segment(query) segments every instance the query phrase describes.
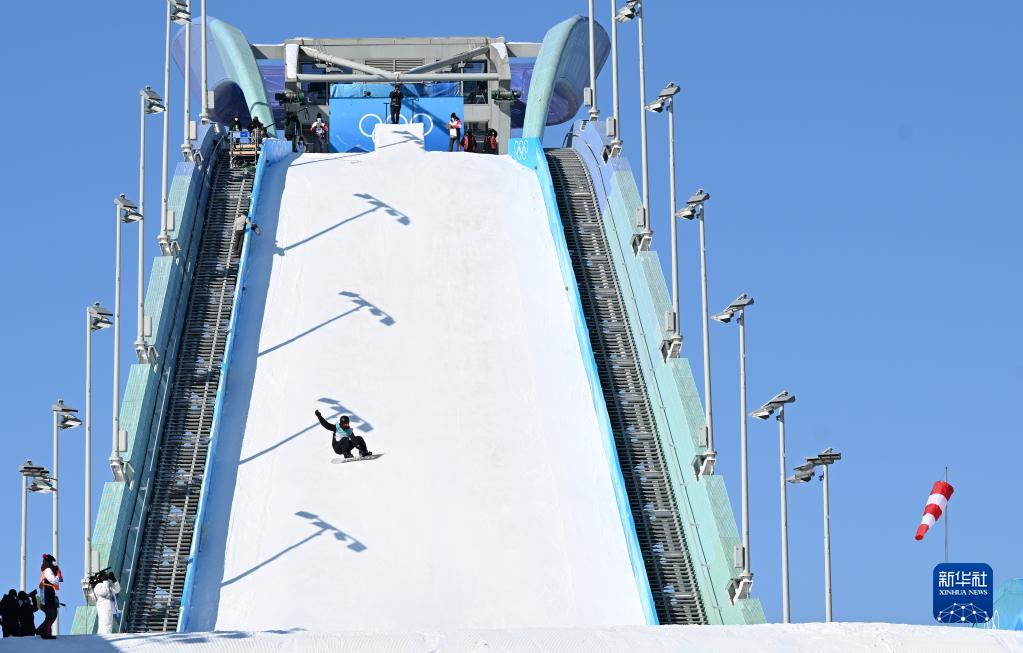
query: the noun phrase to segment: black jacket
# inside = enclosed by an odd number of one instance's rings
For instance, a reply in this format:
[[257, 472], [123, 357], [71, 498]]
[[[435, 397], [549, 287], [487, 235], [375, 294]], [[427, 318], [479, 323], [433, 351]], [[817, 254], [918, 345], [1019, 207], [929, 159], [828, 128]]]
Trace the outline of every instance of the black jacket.
[[400, 107], [404, 96], [401, 90], [391, 90], [390, 97], [390, 107]]

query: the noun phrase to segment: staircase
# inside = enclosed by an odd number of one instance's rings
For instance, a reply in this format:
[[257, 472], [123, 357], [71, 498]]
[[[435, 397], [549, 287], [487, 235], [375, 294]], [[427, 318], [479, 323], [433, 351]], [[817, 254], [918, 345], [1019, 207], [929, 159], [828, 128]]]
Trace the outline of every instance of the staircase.
[[664, 624], [706, 624], [707, 620], [680, 517], [638, 360], [637, 347], [629, 325], [603, 222], [589, 174], [575, 149], [547, 149], [546, 154], [582, 303], [582, 307], [611, 424], [618, 456], [659, 623]]
[[180, 604], [213, 421], [214, 406], [237, 280], [238, 262], [232, 256], [233, 223], [238, 214], [249, 207], [254, 174], [250, 168], [232, 168], [228, 156], [221, 156], [215, 167], [179, 349], [175, 360], [166, 414], [149, 489], [150, 501], [144, 520], [140, 550], [134, 566], [123, 632], [171, 632], [177, 630]]

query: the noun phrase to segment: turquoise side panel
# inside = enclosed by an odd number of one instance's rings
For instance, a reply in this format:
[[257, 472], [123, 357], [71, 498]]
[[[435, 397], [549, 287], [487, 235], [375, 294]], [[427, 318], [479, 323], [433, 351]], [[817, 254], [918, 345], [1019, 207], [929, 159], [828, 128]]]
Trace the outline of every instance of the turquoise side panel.
[[603, 449], [607, 458], [609, 470], [632, 567], [647, 624], [654, 625], [658, 623], [649, 582], [640, 548], [636, 529], [625, 488], [607, 409], [583, 312], [576, 278], [574, 273], [548, 165], [540, 139], [512, 138], [509, 142], [509, 151], [514, 160], [534, 171], [541, 186], [551, 232], [557, 254], [563, 282], [568, 293], [580, 353], [589, 382], [594, 409], [601, 432]]
[[634, 255], [631, 243], [636, 212], [641, 205], [640, 195], [629, 162], [623, 157], [604, 161], [601, 155], [608, 141], [598, 128], [575, 125], [569, 137], [569, 145], [579, 152], [593, 179], [631, 327], [640, 348], [640, 361], [686, 537], [697, 573], [697, 580], [709, 622], [713, 624], [765, 623], [761, 602], [754, 598], [732, 604], [727, 593], [728, 582], [742, 571], [734, 565], [734, 548], [741, 544], [722, 476], [716, 475], [697, 480], [693, 464], [695, 457], [704, 450], [699, 441], [705, 422], [703, 408], [688, 360], [683, 358], [663, 362], [660, 351], [663, 334], [663, 317], [670, 308], [670, 297], [657, 254], [651, 251]]
[[[131, 366], [123, 393], [120, 414], [120, 427], [127, 432], [127, 451], [122, 455], [133, 471], [129, 483], [108, 482], [104, 484], [93, 529], [93, 549], [98, 552], [100, 568], [110, 566], [124, 587], [133, 558], [135, 534], [143, 512], [144, 494], [138, 490], [148, 484], [168, 388], [189, 293], [195, 252], [205, 210], [211, 165], [184, 162], [177, 164], [168, 193], [168, 208], [175, 216], [175, 228], [169, 232], [180, 248], [177, 256], [159, 256], [154, 258], [144, 301], [145, 313], [152, 318], [153, 328], [151, 342], [160, 354], [156, 365], [136, 364]], [[95, 608], [83, 606], [76, 611], [71, 634], [96, 632]], [[202, 160], [212, 163], [218, 132], [207, 128], [199, 137]], [[98, 443], [103, 441], [104, 428], [96, 431]], [[122, 603], [128, 593], [121, 592]]]

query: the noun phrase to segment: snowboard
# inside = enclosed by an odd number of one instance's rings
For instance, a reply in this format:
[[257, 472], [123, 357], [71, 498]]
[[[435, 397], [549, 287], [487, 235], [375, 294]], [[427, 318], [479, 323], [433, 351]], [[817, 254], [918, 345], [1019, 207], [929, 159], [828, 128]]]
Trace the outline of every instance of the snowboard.
[[384, 455], [383, 453], [377, 453], [364, 457], [356, 456], [352, 458], [346, 458], [342, 457], [336, 458], [332, 460], [332, 464], [341, 464], [354, 462], [366, 460], [373, 460], [378, 458]]

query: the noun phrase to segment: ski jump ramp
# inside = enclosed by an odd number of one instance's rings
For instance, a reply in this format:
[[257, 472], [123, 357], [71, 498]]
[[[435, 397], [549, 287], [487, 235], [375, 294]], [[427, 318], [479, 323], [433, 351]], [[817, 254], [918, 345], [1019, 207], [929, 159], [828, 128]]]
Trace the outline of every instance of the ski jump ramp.
[[[253, 239], [216, 461], [210, 475], [209, 499], [189, 616], [189, 630], [499, 628], [645, 624], [642, 590], [634, 574], [598, 417], [577, 336], [539, 184], [531, 171], [505, 156], [425, 152], [417, 135], [405, 131], [365, 154], [305, 154], [266, 171], [262, 235]], [[317, 408], [333, 423], [345, 413], [379, 460], [332, 465], [331, 435], [317, 423]]]

